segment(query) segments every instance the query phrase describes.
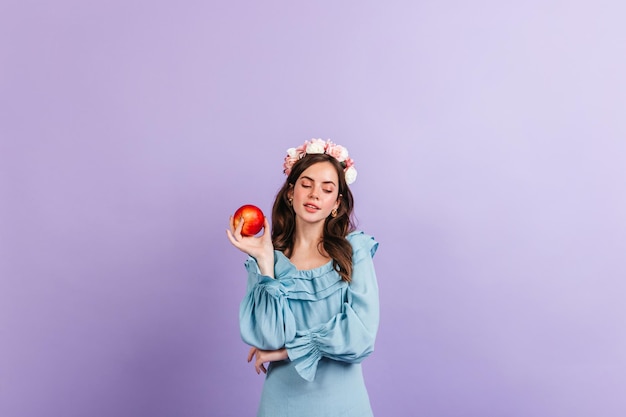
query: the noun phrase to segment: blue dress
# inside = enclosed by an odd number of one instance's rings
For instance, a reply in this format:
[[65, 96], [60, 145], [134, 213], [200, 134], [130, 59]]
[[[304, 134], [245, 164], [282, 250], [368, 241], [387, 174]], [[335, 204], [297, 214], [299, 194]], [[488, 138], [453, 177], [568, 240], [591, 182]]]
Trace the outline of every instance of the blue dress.
[[275, 279], [260, 274], [256, 261], [250, 256], [246, 262], [248, 277], [247, 291], [240, 307], [240, 327], [242, 338], [247, 344], [265, 350], [287, 348], [289, 359], [271, 363], [268, 368], [257, 417], [340, 417], [364, 417], [373, 415], [363, 377], [360, 362], [373, 351], [379, 320], [378, 288], [372, 259], [379, 243], [359, 230], [346, 236], [353, 248], [353, 268], [351, 284], [346, 283], [334, 269], [331, 261], [323, 266], [308, 270], [298, 270], [282, 252], [275, 251]]

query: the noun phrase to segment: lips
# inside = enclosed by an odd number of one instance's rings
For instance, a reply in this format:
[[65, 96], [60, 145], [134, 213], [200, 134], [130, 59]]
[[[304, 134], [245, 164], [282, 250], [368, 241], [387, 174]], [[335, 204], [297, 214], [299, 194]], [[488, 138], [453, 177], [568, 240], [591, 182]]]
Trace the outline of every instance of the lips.
[[314, 204], [310, 203], [306, 203], [305, 205], [304, 203], [304, 207], [308, 209], [315, 210], [320, 210], [320, 207]]

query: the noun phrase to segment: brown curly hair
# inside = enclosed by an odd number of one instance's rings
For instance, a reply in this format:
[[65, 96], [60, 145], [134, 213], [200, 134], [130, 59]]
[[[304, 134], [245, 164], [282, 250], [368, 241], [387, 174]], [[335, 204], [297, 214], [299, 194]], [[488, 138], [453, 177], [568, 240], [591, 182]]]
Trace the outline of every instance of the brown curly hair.
[[352, 220], [353, 204], [354, 206], [353, 196], [345, 180], [344, 168], [337, 159], [326, 154], [308, 154], [294, 164], [284, 184], [277, 194], [272, 208], [272, 241], [275, 249], [283, 252], [286, 256], [290, 257], [293, 249], [295, 226], [295, 214], [289, 202], [289, 192], [300, 176], [307, 168], [317, 163], [329, 162], [337, 169], [338, 179], [338, 197], [340, 201], [336, 217], [328, 216], [324, 222], [323, 237], [319, 244], [323, 249], [333, 260], [333, 266], [344, 281], [350, 282], [352, 271], [352, 247], [345, 236], [356, 229]]

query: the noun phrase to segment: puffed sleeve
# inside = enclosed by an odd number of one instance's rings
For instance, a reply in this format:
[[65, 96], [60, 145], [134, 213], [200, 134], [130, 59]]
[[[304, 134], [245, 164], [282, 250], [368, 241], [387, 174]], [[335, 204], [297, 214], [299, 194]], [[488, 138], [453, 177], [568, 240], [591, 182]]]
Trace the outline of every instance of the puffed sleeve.
[[247, 291], [240, 305], [239, 315], [240, 331], [243, 341], [249, 345], [265, 350], [274, 350], [284, 347], [287, 340], [293, 339], [295, 332], [295, 320], [285, 297], [292, 281], [272, 278], [261, 274], [255, 259], [251, 257], [245, 263], [248, 275]]
[[348, 287], [346, 301], [343, 305], [341, 313], [335, 316], [329, 321], [319, 326], [303, 331], [297, 331], [294, 340], [287, 339], [286, 345], [289, 357], [294, 363], [297, 371], [305, 380], [312, 381], [315, 377], [318, 362], [323, 357], [345, 362], [356, 363], [360, 362], [373, 352], [375, 339], [379, 322], [379, 305], [377, 280], [372, 258], [377, 250], [378, 244], [372, 237], [360, 232], [354, 232], [347, 237], [353, 247], [353, 265], [352, 280]]

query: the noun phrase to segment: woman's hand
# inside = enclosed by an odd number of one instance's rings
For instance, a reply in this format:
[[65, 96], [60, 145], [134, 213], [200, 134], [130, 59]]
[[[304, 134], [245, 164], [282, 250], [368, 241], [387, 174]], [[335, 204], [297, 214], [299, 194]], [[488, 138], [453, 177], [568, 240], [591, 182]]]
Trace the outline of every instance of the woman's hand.
[[241, 232], [244, 222], [243, 217], [235, 229], [233, 216], [230, 216], [230, 230], [227, 230], [227, 237], [234, 246], [243, 252], [255, 258], [259, 267], [261, 274], [274, 278], [274, 250], [269, 231], [269, 223], [266, 216], [264, 219], [263, 233], [258, 237], [250, 236], [243, 236]]
[[256, 358], [254, 362], [254, 366], [257, 373], [263, 372], [265, 374], [267, 373], [267, 369], [265, 368], [264, 363], [277, 361], [284, 360], [288, 358], [288, 356], [286, 348], [275, 350], [268, 351], [259, 349], [253, 346], [249, 351], [247, 361], [251, 362], [256, 355]]

